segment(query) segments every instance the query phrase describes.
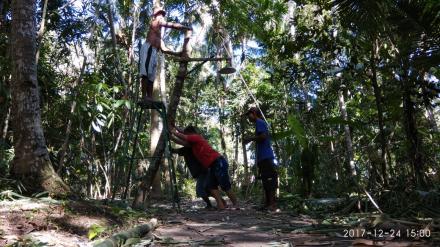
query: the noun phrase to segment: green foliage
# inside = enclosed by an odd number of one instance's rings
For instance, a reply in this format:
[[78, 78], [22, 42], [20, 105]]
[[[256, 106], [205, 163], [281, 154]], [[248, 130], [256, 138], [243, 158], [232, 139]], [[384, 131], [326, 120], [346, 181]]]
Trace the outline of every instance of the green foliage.
[[95, 239], [97, 237], [102, 233], [106, 231], [107, 228], [99, 225], [98, 224], [94, 224], [90, 226], [88, 230], [87, 237], [91, 240]]
[[195, 187], [196, 183], [194, 179], [192, 178], [185, 178], [184, 177], [183, 182], [180, 188], [180, 193], [181, 191], [182, 196], [193, 199], [197, 198], [196, 197], [196, 192]]
[[302, 147], [302, 148], [306, 148], [308, 144], [307, 138], [306, 138], [304, 129], [302, 125], [299, 121], [296, 116], [292, 115], [291, 115], [288, 117], [288, 121], [291, 133], [295, 136], [298, 142]]
[[301, 213], [304, 212], [304, 199], [298, 194], [294, 194], [282, 192], [281, 196], [280, 194], [280, 199], [278, 203], [279, 203], [280, 207], [284, 208], [287, 210], [292, 211], [297, 213]]
[[1, 156], [0, 163], [0, 170], [5, 171], [0, 178], [7, 175], [9, 170], [9, 165], [12, 160], [14, 156], [14, 150], [12, 149], [7, 149], [5, 146], [1, 145], [0, 146], [0, 158]]
[[48, 243], [39, 241], [29, 238], [24, 238], [11, 244], [6, 245], [6, 247], [42, 247], [47, 246]]

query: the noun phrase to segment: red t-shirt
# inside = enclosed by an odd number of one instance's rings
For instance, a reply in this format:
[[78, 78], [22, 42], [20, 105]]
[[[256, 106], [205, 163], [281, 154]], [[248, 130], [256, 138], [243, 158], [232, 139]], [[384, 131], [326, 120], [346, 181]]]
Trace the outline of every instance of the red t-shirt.
[[186, 135], [186, 141], [190, 143], [191, 145], [192, 151], [197, 160], [201, 163], [204, 167], [209, 168], [216, 159], [221, 156], [218, 152], [213, 149], [205, 139], [201, 136], [196, 134], [191, 134], [193, 135]]

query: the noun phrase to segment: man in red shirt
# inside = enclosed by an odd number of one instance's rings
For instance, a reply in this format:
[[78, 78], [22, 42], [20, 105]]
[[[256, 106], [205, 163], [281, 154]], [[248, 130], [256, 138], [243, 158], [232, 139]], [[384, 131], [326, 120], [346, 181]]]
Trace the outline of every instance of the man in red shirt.
[[235, 208], [238, 208], [237, 198], [231, 189], [231, 184], [228, 172], [228, 162], [216, 151], [215, 151], [203, 137], [199, 135], [193, 126], [187, 126], [182, 133], [175, 128], [171, 128], [171, 137], [173, 141], [184, 146], [191, 147], [193, 153], [195, 157], [204, 167], [208, 169], [208, 178], [206, 186], [216, 200], [218, 209], [225, 209], [225, 206], [221, 198], [218, 186], [227, 194]]

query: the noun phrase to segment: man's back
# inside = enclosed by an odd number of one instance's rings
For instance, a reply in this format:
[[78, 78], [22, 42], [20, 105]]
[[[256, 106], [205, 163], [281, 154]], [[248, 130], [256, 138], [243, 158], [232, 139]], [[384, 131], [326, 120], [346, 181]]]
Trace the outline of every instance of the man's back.
[[190, 143], [191, 145], [192, 151], [197, 160], [204, 166], [202, 167], [209, 168], [212, 164], [212, 162], [221, 156], [218, 152], [213, 149], [207, 141], [201, 135], [195, 134], [191, 134], [186, 136], [186, 141]]

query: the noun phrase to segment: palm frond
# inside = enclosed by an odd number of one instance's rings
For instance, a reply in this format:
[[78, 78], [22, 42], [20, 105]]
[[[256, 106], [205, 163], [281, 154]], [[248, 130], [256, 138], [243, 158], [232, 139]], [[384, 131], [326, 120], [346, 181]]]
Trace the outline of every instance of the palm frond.
[[391, 1], [387, 0], [330, 0], [330, 6], [342, 17], [342, 21], [349, 25], [352, 23], [359, 27], [363, 31], [371, 32], [384, 31], [386, 27], [387, 22], [386, 22], [388, 10], [391, 5]]

